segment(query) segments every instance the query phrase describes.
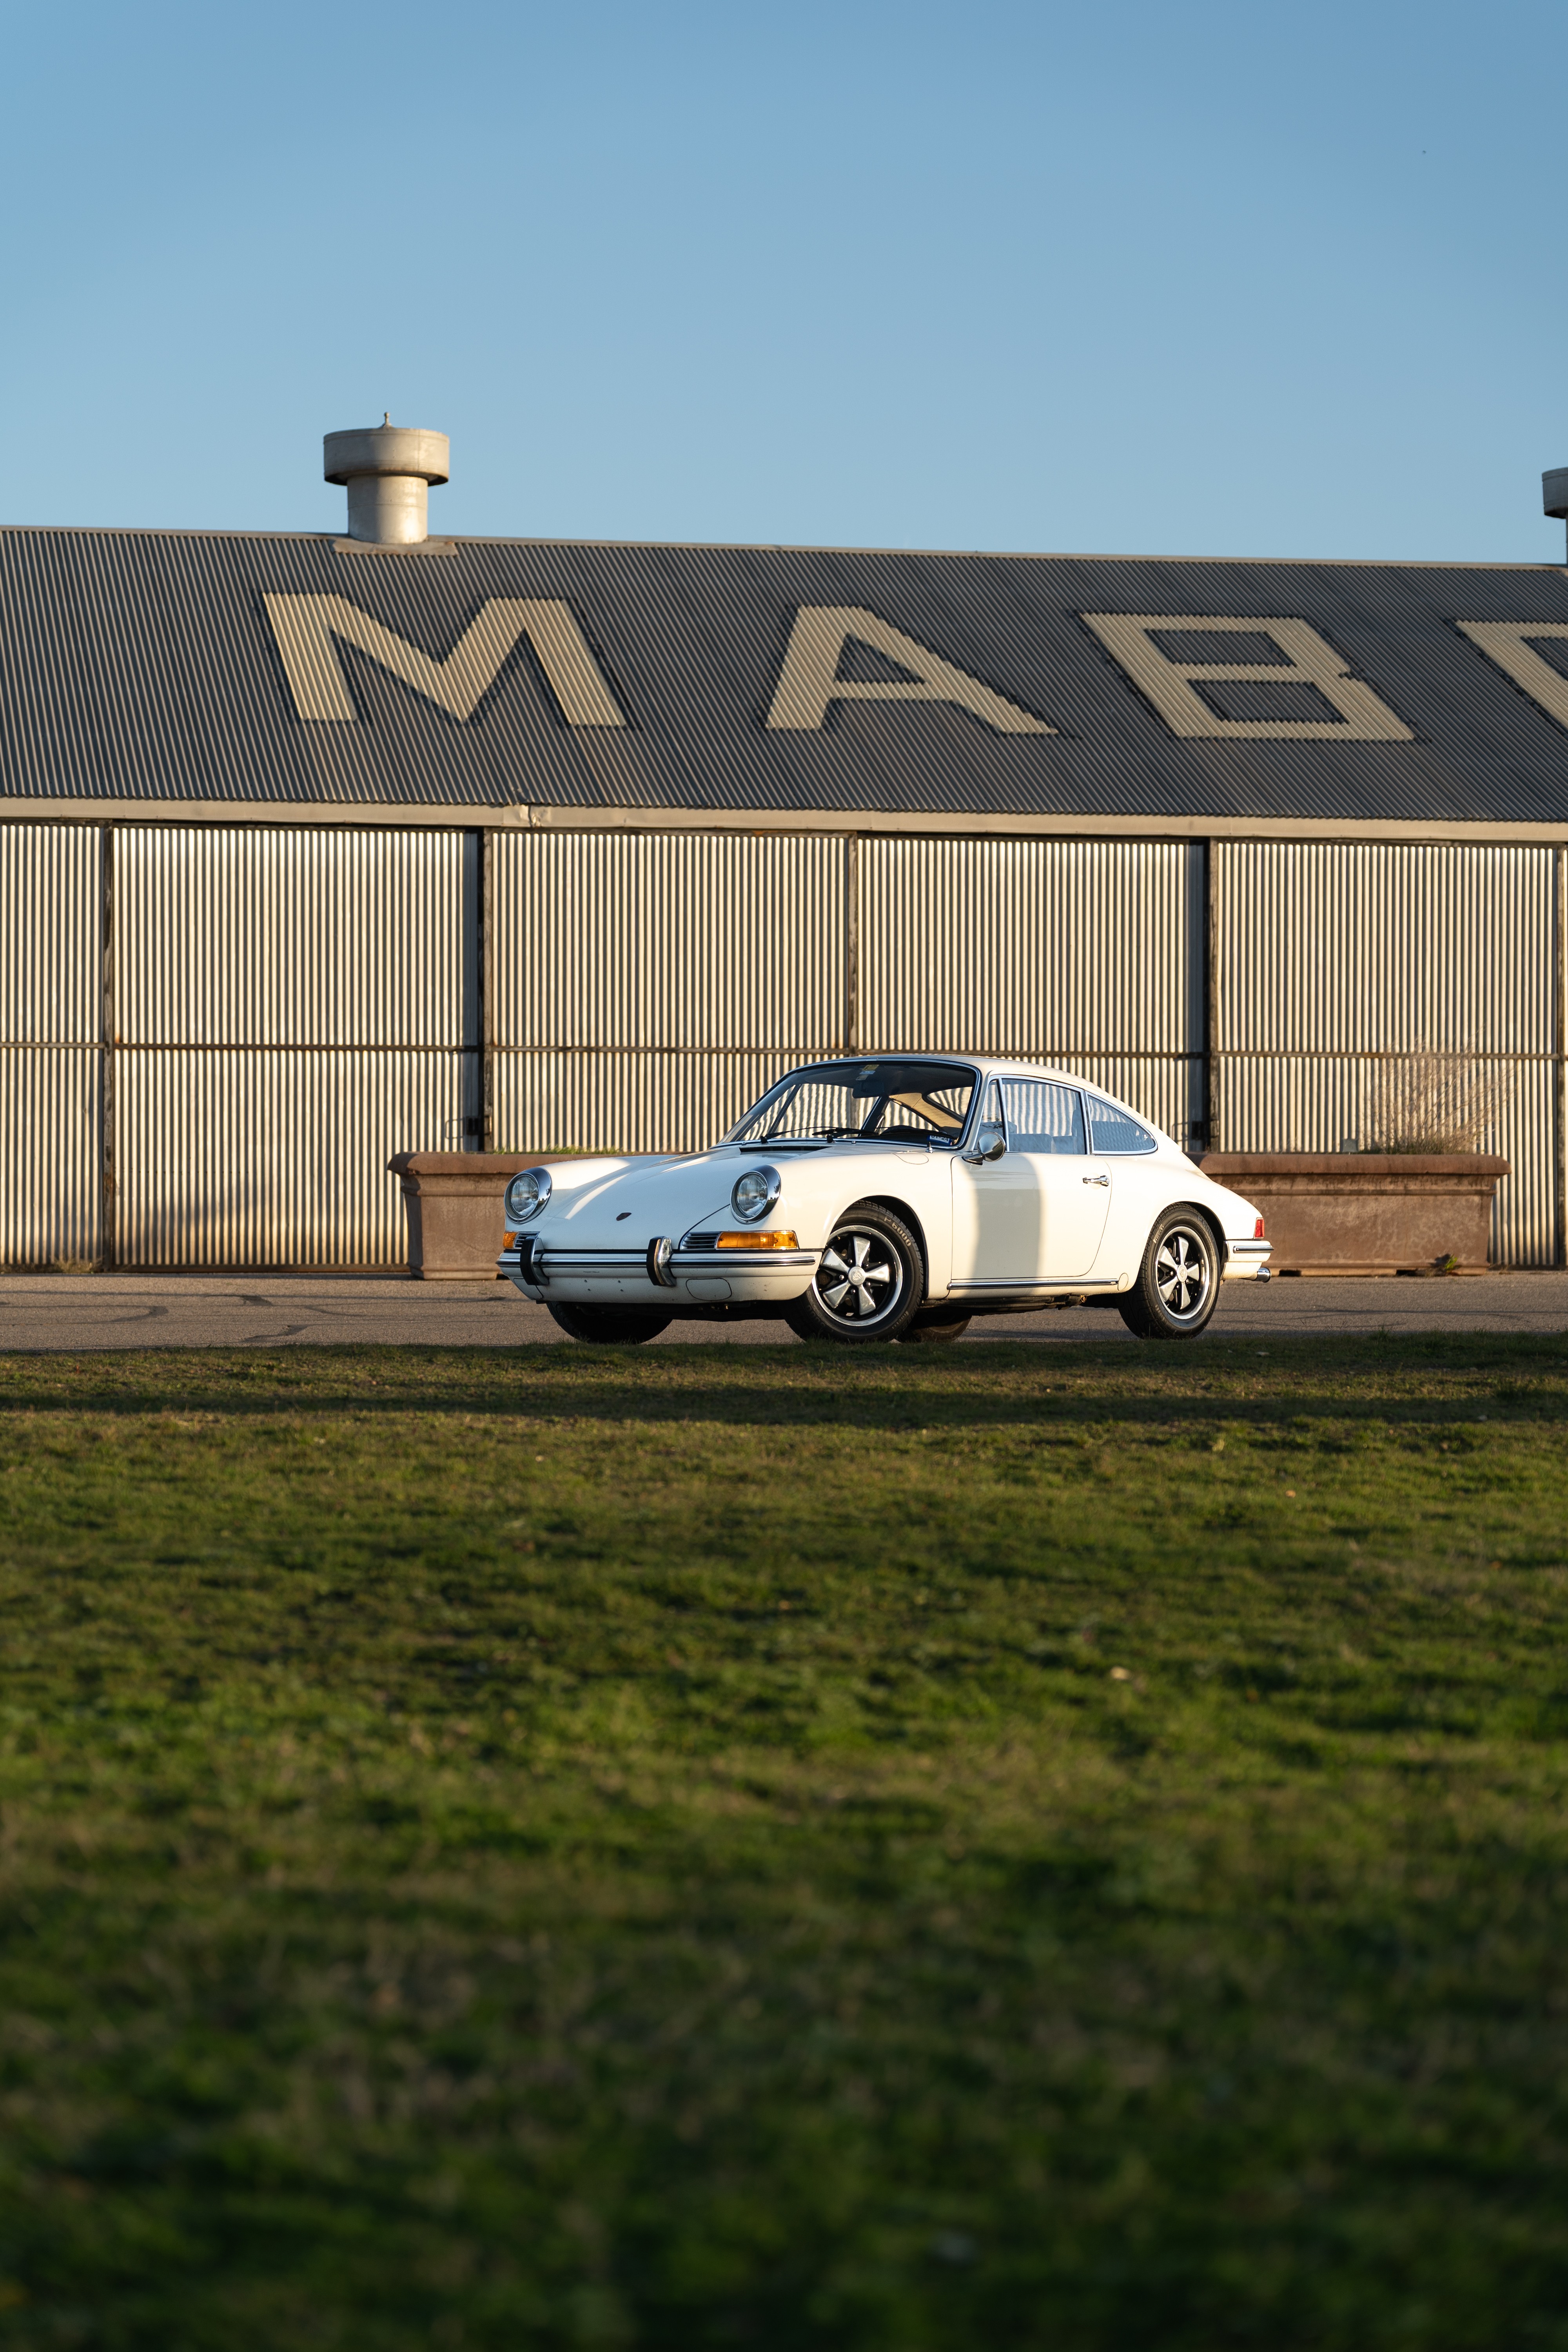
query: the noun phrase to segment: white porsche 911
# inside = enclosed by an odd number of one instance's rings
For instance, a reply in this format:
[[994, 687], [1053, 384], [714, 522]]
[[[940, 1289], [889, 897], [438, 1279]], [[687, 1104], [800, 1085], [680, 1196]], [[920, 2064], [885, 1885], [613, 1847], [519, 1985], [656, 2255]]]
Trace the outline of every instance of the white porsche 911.
[[1140, 1337], [1194, 1335], [1210, 1320], [1222, 1279], [1268, 1280], [1264, 1222], [1252, 1203], [1204, 1176], [1179, 1147], [1115, 1099], [1060, 1071], [954, 1056], [888, 1055], [817, 1063], [783, 1076], [711, 1150], [670, 1157], [574, 1159], [521, 1171], [508, 1186], [502, 1272], [577, 1339], [622, 1344], [652, 1339], [676, 1318], [782, 1318], [800, 1338], [853, 1343], [956, 1339], [973, 1318], [1103, 1298]]

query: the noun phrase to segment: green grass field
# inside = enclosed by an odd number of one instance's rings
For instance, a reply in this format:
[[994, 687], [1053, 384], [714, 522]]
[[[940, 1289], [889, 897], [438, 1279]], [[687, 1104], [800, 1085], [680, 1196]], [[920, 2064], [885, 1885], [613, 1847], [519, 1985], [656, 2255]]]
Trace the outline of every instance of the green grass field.
[[0, 2343], [42, 2352], [349, 2352], [588, 2347], [843, 2352], [1568, 2347], [1568, 1340], [895, 1349], [848, 1360], [805, 1348], [229, 1352], [0, 1359], [4, 1675], [0, 1681]]

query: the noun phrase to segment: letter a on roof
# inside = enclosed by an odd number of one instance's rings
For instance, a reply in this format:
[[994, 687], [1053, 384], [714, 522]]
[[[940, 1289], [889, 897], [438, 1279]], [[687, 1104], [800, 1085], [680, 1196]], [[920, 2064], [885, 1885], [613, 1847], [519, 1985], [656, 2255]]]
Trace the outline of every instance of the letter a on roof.
[[[819, 730], [834, 701], [906, 701], [948, 703], [965, 709], [1000, 734], [1050, 735], [1058, 731], [864, 608], [801, 605], [796, 615], [766, 723], [769, 730]], [[904, 674], [890, 679], [849, 679], [839, 677], [847, 643], [852, 640], [869, 647]]]

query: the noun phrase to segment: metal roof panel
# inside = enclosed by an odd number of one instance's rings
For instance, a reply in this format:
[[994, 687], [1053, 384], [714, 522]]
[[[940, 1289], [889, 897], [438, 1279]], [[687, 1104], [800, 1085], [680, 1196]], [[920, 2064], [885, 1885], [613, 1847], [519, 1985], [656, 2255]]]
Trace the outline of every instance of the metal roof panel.
[[[1341, 563], [458, 540], [440, 560], [345, 552], [331, 535], [25, 530], [0, 530], [0, 794], [14, 799], [289, 803], [408, 807], [538, 805], [1032, 814], [1536, 823], [1568, 822], [1568, 731], [1458, 628], [1460, 621], [1568, 624], [1568, 573], [1559, 567]], [[1410, 741], [1178, 739], [1079, 616], [1085, 613], [1304, 619], [1411, 732]], [[489, 599], [566, 603], [626, 725], [571, 726], [526, 636], [519, 640], [469, 719], [457, 719], [350, 644], [337, 651], [357, 719], [349, 724], [299, 718], [262, 600], [268, 595], [342, 597], [437, 661], [447, 656]], [[770, 729], [765, 721], [800, 605], [863, 608], [1056, 732], [1003, 734], [948, 703], [877, 699], [834, 701], [820, 729]], [[1273, 706], [1251, 686], [1224, 709], [1265, 716]], [[1178, 632], [1163, 647], [1175, 659], [1194, 653]]]

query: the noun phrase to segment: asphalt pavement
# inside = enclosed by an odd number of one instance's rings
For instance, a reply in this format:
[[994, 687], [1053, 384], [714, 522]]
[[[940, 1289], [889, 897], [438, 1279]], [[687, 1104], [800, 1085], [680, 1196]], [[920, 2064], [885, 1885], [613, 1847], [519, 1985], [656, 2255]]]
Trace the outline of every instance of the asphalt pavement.
[[[431, 1285], [409, 1279], [370, 1276], [38, 1274], [0, 1276], [0, 1349], [50, 1353], [151, 1347], [260, 1347], [348, 1343], [505, 1346], [563, 1340], [546, 1312], [500, 1282]], [[1268, 1285], [1227, 1284], [1210, 1329], [1215, 1337], [1431, 1331], [1568, 1332], [1568, 1272], [1507, 1272], [1474, 1277], [1356, 1279], [1279, 1278]], [[974, 1321], [963, 1346], [1026, 1339], [1053, 1345], [1080, 1340], [1132, 1342], [1114, 1311], [1069, 1309]], [[795, 1343], [783, 1322], [718, 1325], [677, 1322], [658, 1342]]]

